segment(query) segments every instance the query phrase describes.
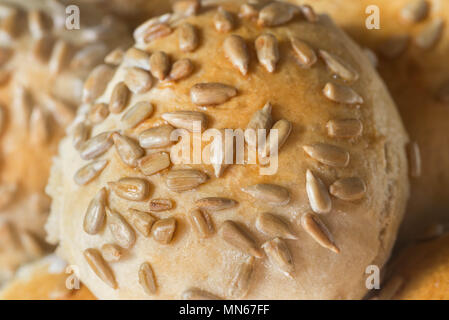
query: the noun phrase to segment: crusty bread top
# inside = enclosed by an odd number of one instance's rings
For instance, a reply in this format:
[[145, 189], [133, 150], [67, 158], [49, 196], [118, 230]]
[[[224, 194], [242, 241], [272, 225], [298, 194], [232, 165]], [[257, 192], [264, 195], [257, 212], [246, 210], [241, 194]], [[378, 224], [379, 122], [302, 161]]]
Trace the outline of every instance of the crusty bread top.
[[[50, 217], [47, 224], [48, 240], [59, 245], [59, 252], [67, 261], [80, 267], [81, 279], [98, 298], [174, 299], [185, 298], [314, 299], [361, 298], [365, 293], [365, 269], [369, 264], [383, 265], [390, 253], [408, 194], [407, 164], [405, 152], [407, 137], [390, 96], [363, 52], [323, 14], [316, 19], [309, 7], [293, 7], [277, 3], [253, 7], [253, 14], [239, 16], [241, 1], [224, 1], [221, 7], [207, 5], [194, 14], [181, 19], [179, 13], [149, 20], [135, 31], [136, 46], [128, 51], [103, 96], [96, 100], [113, 111], [101, 122], [92, 124], [92, 105], [84, 105], [71, 128], [71, 134], [60, 143], [59, 154], [53, 165], [47, 191], [53, 199]], [[257, 164], [223, 166], [175, 164], [175, 147], [158, 141], [159, 148], [154, 148], [155, 137], [164, 135], [147, 129], [162, 125], [189, 128], [189, 120], [198, 119], [210, 129], [245, 129], [256, 114], [257, 127], [288, 128], [285, 142], [279, 151], [278, 169], [274, 175], [261, 175]], [[183, 64], [184, 78], [173, 82], [175, 68]], [[340, 89], [349, 94], [340, 102], [332, 101]], [[163, 152], [170, 152], [171, 165]], [[171, 113], [191, 110], [198, 113]], [[277, 62], [276, 45], [280, 51]]]

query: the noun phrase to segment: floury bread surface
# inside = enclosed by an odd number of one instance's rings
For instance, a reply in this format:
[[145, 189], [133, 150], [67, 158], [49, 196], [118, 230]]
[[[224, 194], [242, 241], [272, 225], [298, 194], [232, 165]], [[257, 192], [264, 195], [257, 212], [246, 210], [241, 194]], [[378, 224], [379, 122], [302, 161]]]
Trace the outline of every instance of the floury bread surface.
[[[79, 266], [81, 279], [99, 299], [199, 299], [203, 298], [246, 299], [361, 299], [365, 294], [366, 267], [373, 264], [381, 267], [389, 257], [408, 197], [408, 167], [405, 150], [408, 139], [391, 98], [365, 54], [325, 15], [315, 16], [309, 7], [297, 7], [275, 2], [251, 8], [243, 6], [241, 1], [224, 1], [219, 7], [210, 3], [182, 19], [179, 14], [167, 15], [147, 22], [135, 31], [136, 46], [128, 50], [104, 94], [92, 104], [84, 104], [71, 128], [70, 133], [62, 142], [52, 168], [47, 191], [53, 200], [50, 217], [47, 224], [48, 240], [58, 245], [58, 253], [70, 263]], [[166, 135], [175, 127], [191, 129], [193, 120], [198, 120], [206, 128], [226, 129], [251, 128], [277, 129], [282, 135], [277, 171], [272, 175], [261, 175], [258, 164], [218, 166], [203, 164], [174, 164], [176, 157]], [[92, 115], [99, 104], [112, 112], [100, 121]]]

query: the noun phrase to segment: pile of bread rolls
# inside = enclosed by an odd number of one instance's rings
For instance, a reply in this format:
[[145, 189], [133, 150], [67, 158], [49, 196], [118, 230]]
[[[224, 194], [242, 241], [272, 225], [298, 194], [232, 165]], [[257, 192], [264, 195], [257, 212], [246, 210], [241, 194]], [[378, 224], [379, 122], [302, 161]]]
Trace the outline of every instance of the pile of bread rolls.
[[[318, 0], [314, 1], [223, 0], [127, 1], [0, 0], [0, 288], [0, 299], [426, 299], [448, 299], [447, 286], [435, 286], [449, 277], [446, 227], [449, 221], [449, 175], [445, 167], [449, 160], [446, 123], [449, 119], [449, 68], [444, 61], [449, 48], [448, 3], [439, 0], [359, 1]], [[367, 280], [373, 267], [379, 271], [380, 287], [367, 288]], [[366, 20], [379, 9], [379, 29], [367, 29]], [[78, 28], [70, 28], [77, 16], [81, 17]]]

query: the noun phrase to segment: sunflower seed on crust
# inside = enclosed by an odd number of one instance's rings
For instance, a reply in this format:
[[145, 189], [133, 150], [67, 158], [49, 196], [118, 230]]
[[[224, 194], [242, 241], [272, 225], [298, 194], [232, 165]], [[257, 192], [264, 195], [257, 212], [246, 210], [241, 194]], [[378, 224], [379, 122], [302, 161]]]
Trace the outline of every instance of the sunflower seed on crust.
[[240, 18], [253, 19], [257, 19], [259, 12], [257, 8], [253, 5], [248, 3], [245, 3], [241, 5], [239, 11], [239, 16]]
[[234, 207], [238, 204], [235, 200], [227, 198], [215, 197], [207, 197], [195, 201], [195, 205], [199, 208], [209, 211], [214, 212], [212, 211], [217, 211], [229, 209]]
[[337, 167], [345, 167], [349, 164], [350, 158], [349, 152], [339, 147], [333, 145], [322, 143], [315, 143], [317, 144], [303, 146], [304, 151], [312, 158], [319, 162], [330, 166]]
[[140, 147], [138, 143], [132, 139], [115, 132], [112, 136], [115, 146], [117, 152], [124, 164], [134, 168], [138, 166], [138, 160], [145, 154], [144, 150]]
[[84, 160], [90, 160], [94, 159], [108, 151], [110, 147], [114, 144], [112, 138], [112, 132], [103, 132], [91, 138], [82, 144], [79, 150], [81, 158]]
[[152, 215], [146, 212], [141, 211], [134, 209], [129, 209], [128, 214], [129, 219], [131, 224], [133, 225], [136, 230], [140, 232], [143, 236], [148, 237], [149, 237], [151, 233], [151, 229], [153, 225], [156, 220]]
[[117, 283], [114, 275], [112, 271], [109, 266], [103, 258], [100, 252], [96, 249], [92, 248], [87, 248], [89, 249], [84, 250], [83, 254], [88, 264], [94, 273], [103, 281], [108, 285], [114, 289], [118, 288], [117, 287]]
[[267, 71], [271, 73], [275, 71], [276, 66], [280, 58], [278, 42], [276, 37], [273, 34], [267, 33], [261, 35], [255, 40], [255, 44], [256, 52], [259, 62]]
[[300, 8], [300, 10], [302, 14], [306, 19], [308, 22], [312, 22], [313, 23], [318, 21], [319, 20], [317, 15], [314, 10], [310, 5], [301, 5]]
[[323, 89], [323, 93], [329, 100], [340, 103], [353, 104], [360, 104], [364, 103], [364, 99], [356, 92], [351, 88], [347, 86], [328, 82]]
[[270, 27], [278, 26], [287, 23], [293, 19], [295, 15], [299, 13], [299, 8], [295, 6], [286, 3], [276, 2], [272, 2], [267, 5], [261, 9], [259, 13], [258, 22], [257, 22], [259, 26]]
[[332, 207], [332, 202], [328, 191], [326, 187], [323, 182], [319, 178], [315, 177], [311, 171], [307, 169], [306, 176], [306, 189], [309, 200], [310, 205], [313, 211], [317, 213], [322, 213], [322, 214], [331, 212]]
[[285, 222], [275, 215], [268, 213], [262, 213], [257, 216], [256, 222], [256, 226], [257, 230], [266, 235], [272, 237], [277, 237], [281, 238], [294, 240], [298, 239], [296, 235], [291, 231], [289, 226]]
[[115, 85], [115, 86], [112, 91], [109, 104], [109, 109], [111, 113], [119, 113], [123, 111], [127, 105], [129, 101], [131, 94], [130, 90], [124, 82], [120, 82]]
[[301, 40], [297, 37], [291, 37], [290, 41], [294, 52], [298, 62], [303, 68], [309, 68], [316, 63], [317, 59], [317, 56], [314, 50], [305, 42]]
[[139, 136], [139, 143], [141, 147], [146, 148], [160, 148], [165, 147], [171, 144], [172, 142], [170, 139], [171, 134], [174, 129], [171, 125], [162, 125], [160, 126], [151, 128], [142, 132]]
[[142, 69], [135, 67], [126, 68], [126, 72], [124, 76], [124, 82], [129, 89], [135, 94], [144, 93], [150, 90], [152, 86], [153, 82], [152, 78], [150, 73]]
[[177, 81], [183, 79], [187, 77], [193, 72], [194, 68], [193, 64], [190, 59], [185, 58], [177, 61], [173, 64], [170, 73], [168, 77], [168, 80], [173, 81]]
[[166, 182], [168, 188], [172, 191], [179, 192], [191, 190], [195, 188], [201, 184], [207, 181], [208, 177], [204, 172], [198, 170], [192, 169], [177, 169], [169, 171]]
[[421, 156], [419, 146], [416, 142], [412, 142], [407, 145], [407, 153], [409, 165], [409, 170], [410, 176], [416, 178], [420, 176], [421, 174]]
[[169, 210], [173, 208], [173, 202], [169, 199], [152, 199], [149, 203], [149, 210], [153, 212], [158, 212], [165, 211]]
[[176, 219], [174, 218], [165, 218], [167, 219], [162, 219], [158, 220], [153, 224], [151, 233], [154, 240], [155, 240], [160, 243], [164, 244], [168, 244], [172, 240], [176, 227]]
[[153, 106], [150, 102], [144, 101], [140, 101], [135, 104], [124, 113], [121, 120], [125, 129], [129, 129], [133, 128], [145, 120], [150, 117], [153, 112]]
[[117, 66], [121, 64], [122, 63], [125, 56], [125, 52], [123, 49], [119, 48], [117, 48], [112, 51], [105, 57], [104, 62], [111, 65]]
[[199, 124], [201, 128], [201, 131], [205, 130], [207, 123], [207, 119], [205, 114], [201, 112], [191, 111], [177, 111], [173, 112], [164, 113], [160, 116], [170, 124], [176, 128], [182, 128], [188, 130], [192, 132], [196, 129], [196, 124]]
[[344, 80], [353, 82], [359, 78], [359, 74], [348, 64], [338, 57], [324, 50], [319, 50], [319, 54], [326, 64], [329, 70], [334, 74], [338, 76]]
[[149, 182], [143, 179], [139, 178], [122, 178], [117, 181], [113, 182], [108, 182], [108, 185], [113, 192], [118, 196], [124, 199], [134, 201], [140, 201], [144, 200], [148, 197], [149, 191]]
[[366, 186], [363, 180], [357, 177], [351, 177], [349, 178], [343, 178], [336, 181], [330, 186], [330, 193], [334, 196], [340, 199], [347, 201], [351, 201], [358, 200], [364, 197], [366, 190]]
[[428, 4], [426, 0], [411, 0], [406, 3], [406, 4], [400, 11], [400, 16], [403, 21], [409, 23], [415, 23], [420, 21], [426, 18], [427, 14], [428, 14], [429, 8]]
[[100, 123], [105, 120], [108, 116], [110, 112], [109, 113], [109, 108], [107, 104], [105, 103], [95, 103], [90, 109], [88, 115], [89, 120], [94, 124], [96, 124]]
[[379, 47], [379, 51], [384, 57], [389, 59], [393, 59], [397, 58], [402, 55], [407, 48], [408, 44], [409, 44], [410, 36], [406, 34], [402, 34], [390, 38], [385, 40]]
[[192, 103], [202, 106], [216, 105], [224, 103], [231, 99], [233, 97], [237, 95], [237, 90], [233, 87], [225, 84], [219, 83], [212, 83], [198, 83], [193, 86], [190, 90], [190, 95]]
[[272, 184], [268, 184], [260, 183], [262, 184], [257, 184], [242, 188], [242, 190], [257, 200], [262, 201], [274, 206], [282, 206], [288, 204], [290, 200], [290, 196], [289, 191], [285, 188], [278, 185]]
[[150, 54], [142, 50], [138, 49], [134, 47], [132, 47], [126, 51], [124, 58], [124, 60], [127, 65], [136, 67], [149, 71], [150, 69]]
[[[280, 119], [272, 127], [266, 141], [265, 148], [265, 154], [261, 156], [266, 156], [270, 155], [272, 149], [274, 150], [276, 145], [278, 151], [282, 147], [289, 136], [291, 132], [292, 128], [292, 124], [288, 121], [284, 119]], [[273, 132], [277, 132], [277, 141], [275, 140]]]
[[91, 235], [97, 234], [103, 227], [106, 215], [106, 207], [105, 209], [106, 204], [107, 192], [105, 188], [101, 188], [90, 202], [86, 211], [83, 222], [83, 228], [85, 232]]
[[107, 220], [107, 224], [110, 231], [118, 245], [126, 249], [130, 248], [134, 245], [136, 238], [134, 230], [131, 227], [122, 215], [117, 212], [106, 207]]
[[294, 271], [294, 266], [292, 257], [287, 245], [282, 239], [278, 238], [273, 239], [268, 241], [261, 245], [264, 250], [271, 263], [275, 266], [286, 276], [292, 278]]
[[138, 44], [148, 44], [155, 40], [165, 37], [172, 33], [172, 28], [166, 23], [154, 23], [154, 21], [150, 21], [150, 24], [145, 23], [138, 27], [134, 32], [134, 38]]
[[256, 245], [255, 241], [241, 228], [234, 222], [230, 220], [225, 220], [222, 224], [219, 230], [219, 234], [222, 239], [226, 242], [240, 251], [244, 253], [261, 259], [262, 255]]
[[199, 43], [199, 38], [197, 30], [192, 24], [188, 23], [183, 23], [179, 28], [178, 38], [179, 46], [180, 50], [184, 52], [192, 52], [198, 47]]
[[199, 0], [177, 0], [172, 4], [172, 9], [174, 13], [179, 15], [188, 16], [196, 15], [200, 9], [201, 7], [201, 1]]
[[156, 78], [160, 80], [164, 80], [168, 75], [169, 74], [171, 65], [170, 64], [170, 59], [168, 55], [164, 52], [162, 51], [156, 51], [151, 55], [149, 63], [150, 63], [150, 71], [152, 75]]
[[194, 209], [190, 211], [189, 216], [189, 220], [191, 225], [198, 237], [202, 238], [206, 238], [213, 234], [214, 230], [214, 229], [211, 218], [207, 212], [202, 211], [199, 209]]
[[230, 296], [236, 299], [240, 299], [244, 298], [247, 294], [249, 290], [255, 262], [255, 258], [251, 256], [251, 257], [246, 258], [246, 260], [237, 267], [234, 274], [229, 286], [228, 293]]
[[120, 260], [123, 254], [122, 249], [120, 246], [114, 244], [108, 243], [104, 244], [101, 248], [101, 254], [105, 261], [112, 262], [116, 262]]
[[255, 112], [252, 116], [249, 122], [245, 131], [245, 140], [247, 144], [251, 147], [256, 146], [257, 142], [257, 133], [259, 129], [263, 129], [267, 130], [271, 128], [272, 124], [272, 115], [271, 117], [272, 106], [270, 102], [268, 101], [263, 108]]
[[228, 32], [234, 29], [235, 25], [234, 18], [232, 14], [221, 7], [219, 7], [216, 14], [215, 14], [213, 19], [214, 25], [216, 30], [220, 32]]
[[138, 167], [143, 174], [147, 176], [152, 175], [169, 167], [171, 163], [169, 154], [165, 152], [160, 152], [158, 153], [153, 153], [146, 156], [142, 158], [137, 161]]
[[143, 262], [140, 267], [138, 273], [139, 279], [139, 283], [147, 294], [150, 295], [154, 295], [157, 291], [157, 287], [155, 278], [154, 273], [149, 263], [147, 262]]
[[106, 88], [108, 83], [112, 78], [114, 74], [114, 69], [107, 65], [102, 65], [96, 66], [85, 81], [83, 91], [83, 103], [93, 103], [96, 99], [102, 95]]
[[69, 65], [71, 69], [76, 70], [80, 69], [89, 70], [94, 67], [101, 63], [105, 55], [109, 51], [105, 44], [101, 43], [95, 43], [90, 45], [85, 46], [75, 53], [71, 60]]
[[206, 291], [196, 288], [191, 288], [184, 291], [181, 296], [183, 300], [221, 300], [220, 298]]
[[96, 160], [91, 162], [77, 170], [74, 176], [74, 179], [75, 183], [81, 186], [86, 184], [90, 182], [98, 176], [104, 169], [107, 165], [109, 161], [107, 160]]
[[336, 253], [340, 253], [340, 249], [335, 245], [331, 235], [329, 231], [316, 214], [310, 213], [305, 213], [301, 218], [301, 225], [308, 234], [317, 242], [322, 246]]
[[435, 46], [438, 41], [441, 37], [444, 27], [444, 22], [442, 18], [435, 18], [425, 26], [423, 30], [417, 35], [415, 39], [415, 43], [421, 48], [425, 49], [429, 49]]
[[331, 120], [327, 122], [326, 126], [329, 137], [342, 138], [355, 138], [361, 136], [363, 129], [363, 125], [361, 121], [357, 119], [341, 119], [337, 120]]
[[223, 43], [223, 47], [225, 55], [238, 70], [244, 75], [246, 75], [248, 71], [249, 62], [250, 56], [249, 58], [249, 53], [244, 39], [237, 35], [230, 35], [225, 39]]

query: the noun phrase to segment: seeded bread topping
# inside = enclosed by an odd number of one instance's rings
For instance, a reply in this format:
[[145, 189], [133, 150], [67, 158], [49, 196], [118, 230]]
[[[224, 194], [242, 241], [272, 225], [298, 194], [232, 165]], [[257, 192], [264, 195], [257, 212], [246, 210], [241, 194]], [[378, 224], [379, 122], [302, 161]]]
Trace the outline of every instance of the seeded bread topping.
[[[82, 6], [81, 26], [79, 30], [66, 30], [66, 3], [51, 0], [47, 1], [1, 0], [0, 5], [0, 85], [1, 151], [2, 155], [0, 185], [0, 283], [11, 275], [15, 268], [25, 261], [35, 258], [48, 249], [43, 243], [44, 233], [43, 227], [49, 210], [50, 200], [44, 193], [44, 188], [48, 178], [51, 160], [57, 149], [57, 143], [64, 133], [64, 129], [75, 117], [75, 108], [81, 101], [83, 81], [94, 66], [102, 61], [106, 54], [114, 48], [126, 41], [126, 32], [123, 24], [117, 20]], [[98, 17], [104, 18], [98, 22]]]
[[[104, 299], [341, 299], [362, 298], [365, 293], [365, 268], [371, 264], [382, 266], [389, 256], [408, 196], [406, 147], [408, 140], [391, 98], [363, 52], [325, 15], [316, 16], [311, 8], [276, 2], [243, 5], [240, 1], [220, 1], [219, 5], [206, 3], [193, 14], [174, 13], [151, 19], [134, 30], [135, 46], [123, 52], [123, 60], [103, 94], [80, 109], [67, 137], [60, 144], [58, 156], [53, 165], [47, 191], [53, 199], [50, 217], [47, 224], [48, 240], [59, 245], [59, 253], [70, 263], [79, 266], [81, 278], [97, 297]], [[184, 139], [191, 138], [186, 148], [191, 151], [209, 128], [221, 133], [226, 129], [265, 129], [268, 143], [253, 154], [258, 162], [228, 163], [221, 161], [180, 163], [184, 158], [179, 151]], [[221, 160], [230, 146], [208, 143], [207, 138], [199, 148], [204, 159]], [[89, 115], [96, 104], [106, 104], [110, 112], [101, 122], [91, 122]], [[260, 141], [247, 130], [240, 138], [246, 154]], [[273, 160], [277, 154], [278, 168], [270, 174], [261, 174], [266, 167], [266, 158]], [[180, 60], [188, 66], [180, 77], [171, 77]], [[146, 75], [133, 82], [124, 81], [134, 70]], [[171, 140], [179, 128], [184, 130], [182, 139]]]

